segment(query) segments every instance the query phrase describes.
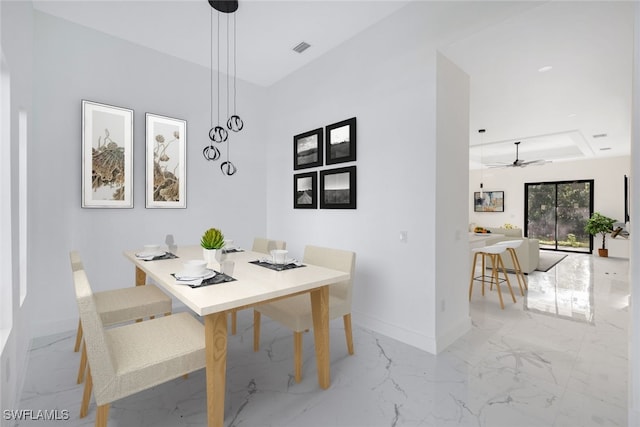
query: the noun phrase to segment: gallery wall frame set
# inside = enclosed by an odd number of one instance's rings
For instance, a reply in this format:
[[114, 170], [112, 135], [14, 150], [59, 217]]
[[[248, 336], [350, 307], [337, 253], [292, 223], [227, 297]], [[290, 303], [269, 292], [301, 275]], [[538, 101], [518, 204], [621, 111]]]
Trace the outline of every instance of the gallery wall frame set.
[[[299, 170], [356, 161], [356, 118], [352, 117], [329, 125], [324, 128], [319, 128], [293, 136], [293, 142], [294, 170]], [[356, 209], [356, 166], [346, 167], [294, 174], [294, 209], [317, 209], [319, 200], [320, 209]]]
[[[82, 208], [133, 208], [133, 110], [86, 100], [82, 100]], [[146, 113], [145, 119], [146, 141], [146, 183], [146, 208], [186, 208], [186, 121], [150, 113]]]

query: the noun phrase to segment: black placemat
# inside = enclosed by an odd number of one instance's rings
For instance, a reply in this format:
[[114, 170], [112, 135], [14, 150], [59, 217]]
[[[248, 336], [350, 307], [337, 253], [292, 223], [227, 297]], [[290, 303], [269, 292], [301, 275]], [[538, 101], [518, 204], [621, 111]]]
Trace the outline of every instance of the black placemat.
[[233, 249], [223, 249], [223, 254], [233, 253], [244, 252], [244, 250], [235, 248], [231, 248]]
[[270, 262], [258, 260], [250, 261], [249, 263], [263, 267], [273, 270], [278, 271], [288, 270], [303, 267], [306, 265], [300, 264], [290, 263], [282, 265], [283, 264], [274, 264]]
[[[184, 284], [184, 286], [188, 286], [191, 288], [197, 288], [212, 285], [231, 282], [236, 280], [236, 279], [228, 275], [215, 271], [216, 274], [212, 277], [207, 279], [202, 280], [201, 284], [196, 285], [192, 285]], [[171, 275], [175, 277], [175, 273]]]
[[154, 257], [151, 259], [144, 259], [140, 258], [144, 261], [152, 261], [161, 260], [178, 258], [178, 256], [170, 252], [166, 252], [165, 254]]

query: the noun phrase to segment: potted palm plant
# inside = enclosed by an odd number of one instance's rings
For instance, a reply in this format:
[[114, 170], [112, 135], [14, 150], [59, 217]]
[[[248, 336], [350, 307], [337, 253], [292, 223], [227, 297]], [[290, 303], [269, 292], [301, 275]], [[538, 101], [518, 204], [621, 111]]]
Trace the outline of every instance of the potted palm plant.
[[210, 228], [206, 230], [201, 239], [201, 245], [203, 249], [203, 257], [209, 264], [216, 260], [220, 262], [221, 253], [221, 249], [224, 245], [224, 236], [220, 230], [216, 228]]
[[616, 221], [597, 212], [594, 212], [587, 222], [584, 229], [589, 233], [594, 236], [598, 234], [602, 234], [602, 248], [599, 248], [598, 251], [599, 256], [604, 257], [608, 257], [608, 249], [606, 249], [606, 235], [613, 230], [613, 225]]

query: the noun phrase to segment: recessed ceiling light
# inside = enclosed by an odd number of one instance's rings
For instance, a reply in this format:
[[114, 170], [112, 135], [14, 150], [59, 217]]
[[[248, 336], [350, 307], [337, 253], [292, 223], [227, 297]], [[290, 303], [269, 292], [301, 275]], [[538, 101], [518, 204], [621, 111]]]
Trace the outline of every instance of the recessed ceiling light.
[[546, 66], [545, 66], [538, 69], [539, 72], [546, 72], [552, 69], [552, 66], [548, 66], [550, 65]]
[[293, 48], [294, 51], [298, 53], [301, 53], [310, 47], [310, 44], [307, 43], [303, 41]]

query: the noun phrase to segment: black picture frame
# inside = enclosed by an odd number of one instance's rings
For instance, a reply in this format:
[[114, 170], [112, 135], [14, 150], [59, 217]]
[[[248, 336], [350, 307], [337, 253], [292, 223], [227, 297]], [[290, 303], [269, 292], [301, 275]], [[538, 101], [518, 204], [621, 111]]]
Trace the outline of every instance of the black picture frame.
[[294, 176], [294, 184], [293, 201], [295, 209], [317, 209], [317, 172], [311, 172], [296, 174]]
[[484, 191], [481, 197], [480, 192], [474, 192], [474, 212], [504, 212], [504, 191]]
[[295, 135], [293, 139], [294, 145], [293, 149], [294, 163], [294, 170], [323, 166], [323, 129], [319, 128], [301, 134]]
[[346, 167], [324, 170], [320, 171], [320, 209], [356, 209], [357, 191], [356, 166], [350, 166]]
[[327, 165], [347, 162], [356, 161], [356, 116], [348, 119], [326, 126], [325, 131], [325, 141], [326, 163]]

